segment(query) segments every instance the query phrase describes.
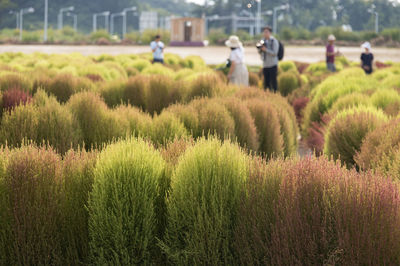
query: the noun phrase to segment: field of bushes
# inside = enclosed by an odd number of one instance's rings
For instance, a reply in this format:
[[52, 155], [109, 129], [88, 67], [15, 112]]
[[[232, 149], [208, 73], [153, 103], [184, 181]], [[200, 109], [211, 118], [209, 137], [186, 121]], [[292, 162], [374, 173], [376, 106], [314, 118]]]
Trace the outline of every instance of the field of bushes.
[[[183, 58], [170, 54], [166, 55], [166, 65], [151, 64], [151, 54], [84, 56], [78, 54], [62, 55], [3, 53], [0, 57], [0, 250], [0, 265], [164, 265], [337, 265], [400, 265], [400, 167], [400, 66], [389, 62], [377, 64], [377, 71], [369, 77], [353, 63], [338, 57], [338, 74], [329, 74], [324, 63], [309, 64], [285, 61], [279, 65], [279, 94], [263, 92], [259, 68], [250, 68], [250, 87], [242, 88], [227, 84], [226, 71], [219, 66], [207, 66], [201, 58], [193, 56]], [[314, 152], [313, 156], [299, 157], [300, 135], [302, 144], [307, 144]]]

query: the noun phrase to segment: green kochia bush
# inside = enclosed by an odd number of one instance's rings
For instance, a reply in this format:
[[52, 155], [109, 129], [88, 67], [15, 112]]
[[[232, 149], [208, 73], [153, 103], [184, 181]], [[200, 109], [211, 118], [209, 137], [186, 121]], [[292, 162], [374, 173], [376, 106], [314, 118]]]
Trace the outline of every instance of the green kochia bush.
[[278, 78], [279, 90], [282, 95], [285, 96], [289, 95], [292, 92], [298, 88], [299, 88], [300, 84], [298, 76], [294, 72], [290, 71], [288, 72], [287, 72], [280, 74]]
[[90, 262], [94, 265], [104, 265], [108, 264], [121, 265], [154, 264], [158, 262], [154, 259], [159, 255], [156, 244], [156, 237], [160, 238], [163, 230], [164, 212], [165, 208], [163, 200], [166, 192], [165, 163], [159, 153], [142, 140], [130, 139], [109, 146], [100, 154], [95, 170], [95, 177], [92, 191], [88, 202], [89, 214], [90, 254]]
[[172, 141], [176, 138], [183, 138], [187, 136], [187, 131], [183, 123], [173, 114], [168, 112], [169, 111], [164, 111], [161, 115], [154, 117], [151, 129], [151, 132], [149, 132], [152, 142], [156, 145], [164, 145]]
[[172, 263], [180, 265], [229, 265], [235, 262], [233, 246], [233, 230], [238, 219], [237, 209], [243, 187], [248, 175], [248, 157], [236, 146], [226, 142], [222, 144], [217, 140], [213, 139], [209, 141], [202, 139], [193, 148], [189, 148], [181, 158], [171, 182], [171, 193], [167, 201], [168, 219], [165, 241], [162, 246], [168, 258]]
[[85, 145], [89, 148], [93, 146], [97, 146], [110, 141], [115, 138], [124, 137], [129, 126], [126, 120], [119, 119], [119, 117], [116, 113], [110, 112], [105, 104], [98, 95], [88, 92], [84, 92], [73, 95], [67, 105], [78, 122], [82, 132]]
[[361, 106], [356, 108], [345, 110], [337, 114], [335, 118], [330, 122], [325, 137], [325, 145], [324, 150], [327, 156], [331, 156], [335, 159], [339, 159], [349, 167], [354, 166], [355, 162], [354, 156], [360, 151], [362, 143], [367, 134], [387, 121], [386, 115], [380, 110], [370, 107]]

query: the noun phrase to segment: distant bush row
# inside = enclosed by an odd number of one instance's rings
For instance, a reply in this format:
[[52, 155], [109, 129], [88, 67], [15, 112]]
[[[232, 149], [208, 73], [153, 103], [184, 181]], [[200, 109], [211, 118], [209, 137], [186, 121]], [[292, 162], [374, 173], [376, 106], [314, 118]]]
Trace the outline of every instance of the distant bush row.
[[[129, 105], [119, 105], [112, 109], [108, 107], [99, 95], [91, 92], [83, 92], [75, 94], [65, 104], [61, 104], [53, 97], [49, 97], [44, 91], [40, 90], [32, 97], [25, 101], [9, 103], [4, 111], [0, 125], [0, 142], [11, 147], [18, 147], [25, 142], [32, 141], [38, 144], [46, 143], [62, 154], [66, 153], [70, 148], [87, 147], [99, 147], [115, 139], [131, 136], [142, 136], [152, 140], [155, 145], [163, 145], [176, 138], [189, 137], [198, 138], [209, 134], [216, 135], [222, 139], [230, 138], [239, 142], [241, 146], [254, 152], [258, 152], [270, 158], [276, 156], [290, 156], [296, 153], [298, 130], [295, 115], [292, 108], [283, 97], [258, 90], [249, 88], [240, 90], [231, 97], [213, 98], [200, 98], [185, 105], [179, 104], [167, 106], [169, 94], [162, 95], [163, 90], [153, 91], [158, 95], [150, 98], [146, 105], [149, 109], [149, 103], [155, 106], [154, 110], [159, 110], [159, 114], [153, 117], [137, 108]], [[26, 95], [19, 91], [10, 91], [17, 95]], [[202, 91], [198, 91], [199, 96], [205, 96]], [[8, 90], [4, 95], [10, 94]], [[209, 92], [215, 93], [216, 89]]]
[[271, 161], [267, 163], [259, 158], [247, 155], [239, 146], [214, 139], [189, 142], [178, 140], [159, 150], [141, 139], [130, 138], [107, 146], [102, 152], [69, 151], [63, 158], [50, 149], [29, 145], [16, 149], [5, 149], [0, 151], [0, 265], [102, 265], [106, 264], [121, 265], [151, 264], [196, 265], [244, 264], [291, 265], [300, 263], [310, 265], [336, 264], [351, 265], [396, 265], [400, 263], [400, 206], [398, 185], [385, 177], [348, 170], [323, 158], [312, 158]]

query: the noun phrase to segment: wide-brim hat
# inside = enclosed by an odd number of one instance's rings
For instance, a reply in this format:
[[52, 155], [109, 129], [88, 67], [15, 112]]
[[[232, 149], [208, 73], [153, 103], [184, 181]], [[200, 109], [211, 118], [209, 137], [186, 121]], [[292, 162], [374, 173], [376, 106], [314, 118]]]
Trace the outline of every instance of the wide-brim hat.
[[328, 36], [328, 41], [335, 41], [336, 39], [336, 37], [332, 34]]
[[231, 36], [230, 36], [228, 40], [225, 43], [225, 45], [231, 48], [238, 48], [242, 46], [242, 43], [240, 41], [238, 36], [233, 36], [235, 35]]
[[365, 42], [360, 46], [365, 49], [371, 50], [371, 44], [369, 42]]

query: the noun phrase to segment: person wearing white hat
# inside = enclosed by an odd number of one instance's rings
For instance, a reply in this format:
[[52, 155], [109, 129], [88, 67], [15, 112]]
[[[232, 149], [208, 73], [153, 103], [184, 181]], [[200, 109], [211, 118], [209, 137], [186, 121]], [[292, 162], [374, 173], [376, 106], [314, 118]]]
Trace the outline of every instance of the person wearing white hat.
[[361, 66], [363, 70], [364, 70], [366, 74], [371, 74], [373, 71], [373, 63], [374, 57], [372, 53], [371, 52], [371, 44], [368, 42], [364, 42], [361, 47], [366, 50], [361, 54]]
[[244, 62], [244, 49], [242, 44], [240, 41], [238, 36], [230, 36], [228, 40], [224, 44], [231, 49], [230, 58], [229, 56], [230, 64], [230, 68], [228, 76], [229, 82], [236, 85], [241, 86], [249, 86], [249, 75], [248, 70]]
[[336, 40], [335, 36], [331, 34], [331, 35], [328, 36], [328, 44], [326, 47], [326, 57], [327, 69], [331, 71], [332, 72], [336, 72], [335, 59], [336, 54], [335, 52], [335, 48], [334, 44]]

